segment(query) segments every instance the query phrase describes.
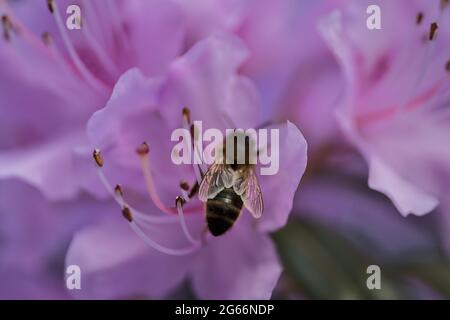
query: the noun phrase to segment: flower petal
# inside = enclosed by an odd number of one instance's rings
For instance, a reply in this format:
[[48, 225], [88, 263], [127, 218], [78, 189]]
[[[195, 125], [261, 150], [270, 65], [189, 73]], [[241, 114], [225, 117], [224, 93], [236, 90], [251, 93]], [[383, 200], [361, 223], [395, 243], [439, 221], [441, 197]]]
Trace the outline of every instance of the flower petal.
[[[90, 177], [94, 171], [86, 171], [78, 169], [78, 165], [75, 161], [74, 156], [74, 151], [76, 147], [85, 144], [86, 140], [81, 133], [72, 135], [68, 134], [58, 139], [52, 140], [46, 143], [30, 147], [16, 148], [10, 151], [0, 152], [0, 179], [6, 179], [16, 177], [38, 188], [50, 199], [70, 199], [77, 195], [84, 183], [82, 178], [84, 177], [91, 181]], [[94, 183], [93, 187], [98, 187], [98, 184]]]
[[[273, 165], [277, 160], [279, 164], [279, 171], [274, 175], [265, 175], [259, 176], [259, 179], [264, 201], [264, 212], [260, 222], [261, 230], [268, 232], [276, 230], [282, 227], [286, 223], [291, 210], [295, 193], [306, 168], [307, 160], [307, 143], [299, 129], [291, 122], [287, 122], [286, 124], [279, 127], [270, 127], [270, 129], [279, 129], [280, 140], [279, 143], [279, 158], [273, 157]], [[276, 150], [269, 143], [269, 153]]]
[[258, 117], [260, 111], [257, 91], [254, 85], [246, 78], [239, 75], [238, 70], [247, 57], [248, 52], [241, 41], [237, 38], [227, 34], [218, 34], [209, 37], [197, 43], [183, 56], [174, 62], [171, 66], [161, 94], [161, 102], [164, 106], [164, 113], [170, 124], [175, 128], [180, 124], [179, 118], [183, 107], [189, 107], [192, 120], [203, 120], [203, 130], [209, 128], [216, 128], [224, 132], [224, 128], [247, 128], [257, 125]]
[[[416, 218], [422, 220], [416, 222], [413, 217], [406, 219], [397, 214], [396, 209], [385, 197], [375, 192], [367, 192], [365, 188], [361, 188], [362, 184], [355, 183], [354, 178], [341, 175], [330, 174], [322, 177], [315, 177], [304, 181], [300, 192], [296, 196], [293, 213], [297, 217], [310, 219], [320, 222], [347, 237], [358, 247], [365, 250], [369, 250], [371, 254], [381, 258], [386, 256], [395, 257], [402, 253], [418, 250], [425, 252], [435, 250], [434, 233], [420, 226], [426, 223], [426, 217]], [[418, 222], [422, 224], [414, 224]]]
[[370, 165], [368, 183], [369, 187], [385, 194], [389, 197], [402, 215], [406, 216], [412, 213], [416, 215], [423, 215], [435, 209], [439, 203], [438, 199], [417, 188], [414, 184], [410, 183], [401, 177], [383, 162], [375, 157], [372, 157], [369, 161], [369, 167]]
[[238, 226], [225, 235], [211, 241], [198, 258], [191, 274], [193, 287], [200, 299], [269, 299], [281, 273], [281, 266], [274, 245], [267, 235], [257, 232], [249, 223], [244, 226], [245, 222], [240, 219]]
[[[80, 267], [82, 275], [82, 290], [74, 290], [74, 297], [85, 299], [112, 299], [128, 297], [148, 296], [158, 298], [163, 297], [182, 282], [193, 259], [192, 255], [177, 257], [166, 255], [148, 247], [128, 226], [126, 221], [119, 218], [119, 212], [116, 217], [111, 217], [96, 225], [89, 226], [76, 234], [69, 248], [66, 259], [66, 265], [76, 265]], [[178, 224], [173, 224], [168, 227], [159, 226], [151, 230], [150, 235], [154, 240], [174, 247], [183, 245], [182, 233]], [[184, 247], [187, 242], [184, 238]]]

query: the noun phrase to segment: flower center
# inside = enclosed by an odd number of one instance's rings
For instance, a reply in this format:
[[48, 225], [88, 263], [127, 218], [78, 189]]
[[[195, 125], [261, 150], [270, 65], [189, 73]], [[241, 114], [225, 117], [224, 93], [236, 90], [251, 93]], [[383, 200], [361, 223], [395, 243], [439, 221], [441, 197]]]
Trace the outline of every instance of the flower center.
[[[184, 210], [183, 205], [188, 202], [197, 194], [202, 177], [204, 172], [200, 165], [194, 165], [194, 170], [198, 175], [198, 179], [191, 188], [186, 181], [181, 181], [179, 186], [181, 195], [175, 198], [175, 207], [167, 207], [160, 198], [157, 192], [151, 171], [150, 152], [148, 144], [144, 142], [135, 150], [140, 160], [141, 167], [146, 184], [148, 194], [152, 201], [160, 211], [166, 213], [166, 216], [161, 216], [144, 213], [135, 208], [125, 201], [122, 187], [118, 184], [113, 188], [103, 171], [105, 163], [101, 153], [98, 149], [94, 150], [93, 155], [99, 177], [105, 187], [120, 207], [123, 215], [133, 231], [148, 245], [156, 250], [169, 255], [186, 255], [196, 252], [206, 241], [206, 232], [196, 239], [190, 232], [185, 218], [185, 213], [198, 213], [203, 211], [203, 206], [197, 206]], [[179, 222], [183, 233], [189, 245], [183, 248], [176, 249], [167, 247], [153, 240], [146, 232], [146, 228], [160, 224], [169, 224]], [[189, 112], [186, 108], [183, 111], [183, 125], [191, 127]], [[202, 241], [198, 240], [202, 237]]]

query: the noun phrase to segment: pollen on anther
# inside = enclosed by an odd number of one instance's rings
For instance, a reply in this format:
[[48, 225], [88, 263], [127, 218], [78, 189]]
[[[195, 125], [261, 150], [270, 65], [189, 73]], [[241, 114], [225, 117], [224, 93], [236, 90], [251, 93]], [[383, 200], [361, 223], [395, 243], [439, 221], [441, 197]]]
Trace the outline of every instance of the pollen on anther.
[[2, 21], [3, 33], [5, 40], [9, 41], [10, 39], [11, 23], [8, 16], [6, 15], [2, 15], [1, 20]]
[[445, 68], [447, 72], [450, 72], [450, 61], [449, 59], [446, 63]]
[[125, 219], [129, 222], [132, 222], [133, 221], [133, 217], [132, 216], [131, 211], [128, 207], [124, 207], [122, 210], [122, 214]]
[[190, 190], [189, 189], [189, 184], [185, 181], [181, 181], [180, 184], [180, 188], [186, 191]]
[[416, 21], [417, 25], [420, 25], [422, 23], [423, 19], [424, 16], [422, 12], [419, 12], [416, 17]]
[[145, 155], [149, 153], [149, 147], [147, 143], [145, 142], [143, 142], [136, 150], [137, 154], [141, 155]]
[[99, 149], [95, 149], [93, 153], [93, 157], [98, 167], [103, 167], [104, 162], [103, 159], [103, 158]]
[[54, 13], [54, 0], [47, 0], [47, 4], [48, 10], [51, 12], [49, 13]]
[[182, 111], [182, 113], [183, 117], [188, 124], [191, 123], [191, 119], [190, 110], [186, 107], [184, 107]]
[[117, 195], [121, 197], [123, 197], [123, 191], [120, 185], [118, 184], [117, 184], [114, 189], [114, 191], [116, 194]]
[[429, 39], [430, 41], [435, 39], [437, 34], [438, 26], [439, 25], [435, 22], [433, 22], [430, 26]]
[[52, 38], [49, 32], [44, 32], [41, 37], [42, 37], [42, 41], [47, 45], [51, 45], [52, 41]]

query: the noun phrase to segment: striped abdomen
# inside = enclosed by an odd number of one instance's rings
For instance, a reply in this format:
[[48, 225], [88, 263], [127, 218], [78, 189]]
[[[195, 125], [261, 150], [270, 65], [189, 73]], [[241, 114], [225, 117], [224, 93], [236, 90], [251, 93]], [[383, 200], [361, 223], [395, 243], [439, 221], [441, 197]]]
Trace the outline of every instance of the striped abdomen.
[[206, 207], [206, 218], [209, 230], [215, 236], [221, 235], [230, 229], [239, 216], [243, 207], [243, 203], [240, 196], [236, 194], [232, 188], [224, 188], [215, 198], [207, 200]]

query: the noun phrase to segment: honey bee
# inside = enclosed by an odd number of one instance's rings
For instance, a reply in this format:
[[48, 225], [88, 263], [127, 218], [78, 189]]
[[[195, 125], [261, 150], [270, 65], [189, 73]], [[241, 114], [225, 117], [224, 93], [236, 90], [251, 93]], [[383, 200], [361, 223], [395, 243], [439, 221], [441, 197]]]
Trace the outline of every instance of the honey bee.
[[216, 157], [215, 161], [208, 169], [202, 179], [199, 189], [199, 197], [202, 202], [206, 202], [206, 220], [208, 228], [213, 236], [219, 236], [228, 231], [239, 217], [242, 211], [243, 207], [247, 208], [254, 218], [260, 218], [263, 212], [263, 198], [255, 171], [255, 164], [251, 164], [249, 160], [250, 141], [248, 136], [245, 137], [245, 161], [239, 165], [237, 154], [238, 150], [242, 150], [242, 146], [237, 145], [239, 140], [234, 135], [234, 154], [227, 156], [233, 161], [223, 161], [227, 158], [226, 147], [226, 143], [223, 143], [223, 156]]

